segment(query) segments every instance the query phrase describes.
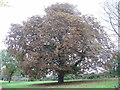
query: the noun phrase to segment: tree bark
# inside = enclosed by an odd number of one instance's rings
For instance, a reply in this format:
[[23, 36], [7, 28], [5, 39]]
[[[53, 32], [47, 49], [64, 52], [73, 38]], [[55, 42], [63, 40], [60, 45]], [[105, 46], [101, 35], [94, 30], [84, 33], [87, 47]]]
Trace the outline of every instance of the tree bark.
[[8, 80], [9, 84], [11, 81], [11, 75]]
[[8, 76], [7, 79], [8, 83], [12, 82], [11, 81], [11, 76]]
[[64, 83], [64, 71], [58, 71], [58, 83]]
[[10, 84], [12, 76], [14, 72], [14, 69], [8, 77], [8, 81]]

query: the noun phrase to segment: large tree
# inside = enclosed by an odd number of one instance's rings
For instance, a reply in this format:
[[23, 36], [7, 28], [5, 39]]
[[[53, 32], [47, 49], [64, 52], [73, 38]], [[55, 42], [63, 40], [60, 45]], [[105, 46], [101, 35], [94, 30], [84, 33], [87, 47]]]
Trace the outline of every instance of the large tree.
[[77, 10], [75, 6], [67, 3], [61, 4], [57, 3], [57, 4], [52, 5], [45, 9], [46, 15], [42, 16], [44, 17], [37, 16], [29, 17], [27, 21], [23, 21], [23, 23], [21, 24], [12, 24], [10, 30], [9, 34], [7, 37], [5, 42], [8, 46], [8, 50], [13, 54], [16, 59], [22, 61], [21, 66], [29, 76], [29, 77], [40, 78], [45, 76], [50, 73], [58, 75], [58, 82], [61, 83], [64, 81], [64, 75], [69, 74], [76, 74], [85, 72], [89, 72], [91, 70], [97, 70], [103, 68], [101, 69], [107, 70], [108, 68], [112, 63], [111, 59], [112, 55], [112, 50], [113, 46], [110, 41], [102, 26], [100, 24], [94, 17], [87, 15], [83, 15]]

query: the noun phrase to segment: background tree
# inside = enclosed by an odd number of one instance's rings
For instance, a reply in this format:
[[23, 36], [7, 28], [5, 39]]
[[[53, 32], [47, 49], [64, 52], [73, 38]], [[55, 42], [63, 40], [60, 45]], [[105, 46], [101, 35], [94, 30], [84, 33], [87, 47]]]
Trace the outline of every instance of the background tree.
[[4, 0], [0, 0], [0, 7], [7, 7], [5, 6], [9, 7], [8, 2], [4, 2]]
[[115, 71], [114, 69], [115, 72], [113, 72], [118, 74], [118, 77], [120, 77], [120, 52], [118, 51], [116, 51], [113, 56], [113, 61], [114, 59], [116, 63], [115, 67]]
[[[0, 63], [0, 81], [2, 78], [2, 63]], [[0, 58], [0, 62], [2, 62], [1, 56]]]
[[7, 79], [9, 82], [10, 84], [11, 78], [18, 68], [18, 63], [19, 65], [18, 61], [15, 60], [15, 58], [13, 58], [11, 54], [7, 51], [5, 50], [1, 50], [0, 55], [1, 60], [2, 60], [1, 64], [1, 68], [2, 72], [1, 70], [2, 74], [2, 77]]
[[[105, 15], [107, 15], [107, 17], [104, 17], [108, 19], [104, 19], [111, 25], [113, 31], [115, 32], [118, 38], [118, 46], [117, 47], [118, 49], [115, 53], [117, 52], [118, 55], [116, 56], [118, 56], [116, 60], [117, 60], [118, 63], [117, 68], [118, 75], [120, 78], [120, 70], [119, 72], [120, 68], [120, 56], [119, 58], [120, 54], [120, 0], [114, 0], [116, 1], [110, 0], [111, 1], [107, 1], [105, 2], [103, 7]], [[119, 86], [117, 87], [120, 87], [120, 83]]]
[[102, 6], [104, 11], [103, 11], [105, 16], [104, 20], [108, 22], [111, 26], [111, 28], [109, 28], [109, 29], [114, 31], [118, 37], [120, 37], [120, 33], [118, 31], [118, 27], [120, 27], [120, 4], [119, 0], [114, 0], [116, 1], [111, 0], [109, 1], [105, 1], [103, 6]]
[[64, 81], [64, 76], [67, 74], [76, 74], [86, 72], [88, 72], [92, 70], [96, 70], [96, 71], [101, 68], [104, 68], [104, 70], [107, 70], [110, 65], [111, 67], [112, 63], [111, 59], [112, 57], [112, 50], [113, 46], [110, 41], [102, 26], [100, 24], [94, 17], [87, 15], [82, 15], [76, 8], [76, 7], [68, 3], [62, 4], [57, 3], [57, 4], [52, 5], [45, 9], [46, 15], [42, 16], [44, 17], [37, 16], [29, 17], [27, 21], [23, 21], [23, 23], [21, 24], [12, 24], [10, 30], [9, 34], [6, 39], [5, 43], [8, 45], [8, 49], [14, 57], [22, 62], [21, 66], [29, 77], [38, 78], [44, 77], [48, 74], [54, 74], [58, 75], [58, 82], [61, 83]]

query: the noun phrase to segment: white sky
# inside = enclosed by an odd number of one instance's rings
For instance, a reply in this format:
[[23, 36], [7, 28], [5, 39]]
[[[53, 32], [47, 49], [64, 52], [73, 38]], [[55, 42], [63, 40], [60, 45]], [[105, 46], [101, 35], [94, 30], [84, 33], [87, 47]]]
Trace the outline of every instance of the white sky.
[[101, 21], [100, 14], [99, 15], [101, 7], [100, 4], [101, 3], [106, 0], [6, 0], [4, 1], [8, 1], [10, 6], [12, 7], [0, 7], [0, 49], [4, 49], [5, 47], [2, 41], [5, 39], [5, 36], [9, 30], [10, 24], [13, 23], [20, 23], [22, 21], [26, 20], [28, 16], [29, 17], [30, 17], [34, 15], [42, 15], [46, 12], [44, 12], [44, 8], [48, 6], [57, 2], [58, 2], [62, 3], [67, 2], [71, 4], [77, 5], [78, 6], [78, 10], [84, 14], [90, 14], [95, 16], [93, 17], [99, 18], [97, 19]]

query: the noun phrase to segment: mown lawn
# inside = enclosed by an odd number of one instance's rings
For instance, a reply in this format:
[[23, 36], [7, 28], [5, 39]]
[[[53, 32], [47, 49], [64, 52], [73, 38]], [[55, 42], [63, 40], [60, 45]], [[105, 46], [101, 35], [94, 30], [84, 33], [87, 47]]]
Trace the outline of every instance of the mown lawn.
[[11, 83], [8, 83], [7, 81], [3, 81], [5, 82], [2, 82], [2, 87], [5, 88], [39, 88], [41, 87], [34, 85], [37, 84], [48, 83], [57, 82], [55, 81], [29, 81], [31, 82], [27, 81], [11, 81]]
[[[7, 81], [2, 82], [2, 87], [5, 88], [115, 88], [118, 84], [118, 80], [114, 79], [109, 79], [105, 80], [99, 80], [101, 81], [97, 80], [75, 80], [78, 81], [82, 81], [77, 83], [76, 82], [74, 83], [69, 83], [65, 84], [67, 83], [60, 85], [61, 84], [55, 85], [54, 84], [48, 85], [44, 83], [54, 83], [58, 81], [35, 81], [27, 82], [23, 81], [19, 82], [14, 82], [12, 81], [11, 83], [5, 82]], [[68, 82], [67, 80], [66, 82]]]

